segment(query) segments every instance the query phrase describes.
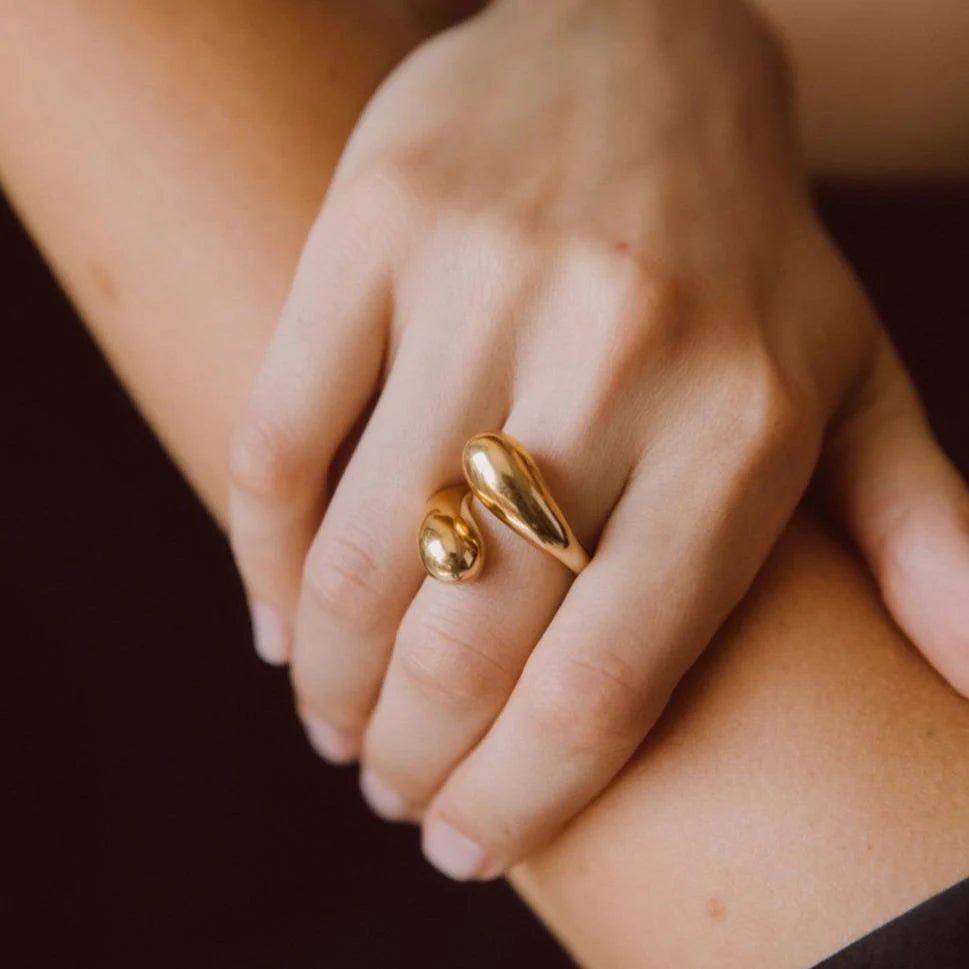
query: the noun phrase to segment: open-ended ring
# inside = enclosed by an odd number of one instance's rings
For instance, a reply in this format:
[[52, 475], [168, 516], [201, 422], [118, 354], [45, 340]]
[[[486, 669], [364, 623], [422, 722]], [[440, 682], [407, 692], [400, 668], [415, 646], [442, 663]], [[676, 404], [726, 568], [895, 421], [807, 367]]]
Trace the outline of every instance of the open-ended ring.
[[548, 489], [535, 461], [521, 443], [503, 432], [485, 432], [474, 435], [465, 444], [462, 463], [467, 486], [455, 485], [441, 489], [428, 501], [418, 538], [419, 553], [427, 573], [437, 580], [454, 583], [472, 581], [480, 575], [485, 557], [483, 538], [471, 513], [471, 497], [475, 498], [500, 521], [539, 548], [556, 558], [574, 572], [579, 573], [590, 560]]

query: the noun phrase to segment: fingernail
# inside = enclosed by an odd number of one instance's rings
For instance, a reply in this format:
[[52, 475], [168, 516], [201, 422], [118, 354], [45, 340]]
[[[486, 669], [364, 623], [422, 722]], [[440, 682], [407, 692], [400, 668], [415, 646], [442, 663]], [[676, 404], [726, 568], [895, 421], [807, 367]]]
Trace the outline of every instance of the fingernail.
[[401, 821], [410, 819], [413, 814], [407, 801], [396, 791], [387, 784], [372, 770], [365, 767], [361, 772], [360, 779], [360, 787], [365, 800], [375, 814], [387, 821]]
[[423, 851], [428, 861], [442, 873], [455, 880], [464, 881], [480, 876], [484, 868], [485, 854], [482, 848], [475, 842], [440, 819], [435, 818], [424, 827], [422, 845]]
[[304, 726], [311, 745], [322, 758], [335, 765], [344, 765], [356, 760], [359, 753], [360, 742], [358, 734], [348, 731], [341, 730], [312, 715], [307, 715], [304, 720]]
[[290, 649], [290, 634], [288, 624], [276, 609], [261, 603], [253, 603], [250, 608], [254, 643], [257, 654], [267, 663], [273, 665], [283, 665], [288, 661]]

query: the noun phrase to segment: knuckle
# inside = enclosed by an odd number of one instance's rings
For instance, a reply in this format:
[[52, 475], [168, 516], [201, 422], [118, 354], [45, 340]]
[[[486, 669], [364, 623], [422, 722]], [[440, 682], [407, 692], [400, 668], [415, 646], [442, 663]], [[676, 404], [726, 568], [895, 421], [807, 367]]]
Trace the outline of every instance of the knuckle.
[[636, 685], [629, 665], [616, 657], [592, 659], [561, 658], [553, 670], [529, 696], [529, 715], [537, 730], [554, 738], [570, 752], [602, 754], [624, 751], [640, 738], [648, 723], [649, 701]]
[[403, 208], [411, 209], [417, 206], [423, 191], [418, 173], [422, 170], [419, 156], [398, 150], [369, 165], [357, 178], [351, 192], [358, 210], [381, 212]]
[[572, 274], [586, 292], [594, 295], [595, 327], [583, 351], [590, 365], [583, 367], [575, 387], [577, 434], [581, 441], [593, 439], [614, 420], [617, 407], [627, 405], [632, 397], [644, 392], [644, 375], [672, 367], [685, 351], [689, 340], [690, 302], [688, 287], [672, 274], [652, 267], [640, 256], [623, 251], [618, 253], [604, 243], [582, 243], [581, 259], [586, 271]]
[[804, 452], [815, 436], [814, 431], [819, 424], [809, 397], [772, 361], [762, 357], [743, 366], [733, 390], [734, 403], [733, 412], [739, 425], [739, 435], [744, 451], [756, 465], [773, 465]]
[[303, 477], [304, 465], [302, 450], [280, 424], [264, 414], [252, 409], [240, 420], [232, 434], [229, 458], [229, 474], [232, 484], [241, 491], [266, 499], [284, 499], [294, 495]]
[[312, 550], [305, 560], [302, 579], [304, 594], [312, 608], [323, 613], [343, 626], [363, 632], [371, 631], [381, 627], [387, 614], [391, 578], [387, 570], [364, 537], [346, 533], [325, 536]]
[[404, 675], [422, 691], [451, 706], [460, 707], [493, 705], [501, 701], [512, 689], [514, 677], [488, 647], [487, 642], [475, 641], [457, 620], [429, 615], [399, 630], [397, 646], [398, 658]]
[[439, 240], [450, 255], [442, 255], [441, 248], [433, 246], [425, 250], [426, 256], [439, 267], [443, 258], [454, 262], [454, 280], [473, 302], [475, 326], [500, 331], [510, 324], [507, 295], [533, 276], [547, 250], [548, 240], [534, 227], [506, 212], [475, 208], [468, 212], [463, 206], [439, 206], [435, 221], [440, 229]]
[[399, 151], [355, 166], [339, 174], [324, 208], [340, 235], [350, 244], [372, 248], [390, 238], [403, 245], [422, 235], [433, 207], [421, 175], [422, 169], [407, 153]]
[[354, 208], [359, 212], [369, 212], [382, 219], [386, 218], [427, 221], [455, 208], [452, 202], [453, 189], [441, 177], [442, 147], [446, 146], [446, 134], [442, 132], [434, 136], [421, 135], [391, 149], [382, 151], [361, 165], [351, 177], [348, 191], [356, 200]]
[[458, 225], [462, 233], [477, 253], [485, 268], [490, 269], [494, 275], [518, 271], [522, 265], [527, 265], [537, 260], [546, 247], [547, 241], [535, 228], [501, 211], [482, 211], [476, 213], [472, 225], [468, 227], [463, 221]]
[[644, 253], [635, 250], [625, 241], [594, 240], [577, 243], [578, 258], [585, 283], [598, 298], [595, 305], [605, 308], [599, 318], [601, 331], [615, 342], [618, 349], [630, 352], [657, 351], [667, 346], [676, 347], [680, 341], [689, 303], [689, 289], [669, 270], [652, 264]]
[[607, 284], [611, 285], [616, 292], [633, 296], [647, 296], [651, 302], [654, 295], [664, 292], [665, 284], [674, 276], [670, 267], [655, 259], [652, 254], [652, 247], [642, 245], [638, 242], [610, 236], [583, 240], [580, 244], [580, 252], [586, 255]]
[[610, 333], [615, 341], [620, 361], [641, 365], [644, 360], [666, 362], [682, 349], [687, 331], [688, 299], [684, 285], [670, 276], [657, 276], [640, 267], [635, 270], [637, 278], [623, 283], [617, 294], [614, 311], [611, 315]]

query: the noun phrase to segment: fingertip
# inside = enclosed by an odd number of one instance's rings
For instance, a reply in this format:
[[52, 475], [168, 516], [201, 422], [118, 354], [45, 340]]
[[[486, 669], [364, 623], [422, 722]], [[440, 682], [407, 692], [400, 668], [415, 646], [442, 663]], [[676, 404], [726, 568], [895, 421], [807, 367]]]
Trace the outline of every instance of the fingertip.
[[361, 746], [360, 734], [337, 728], [312, 714], [305, 714], [303, 721], [308, 740], [313, 748], [323, 759], [336, 766], [342, 766], [352, 763], [359, 757]]
[[289, 624], [278, 610], [264, 603], [253, 602], [250, 606], [254, 648], [261, 659], [269, 665], [278, 666], [285, 665], [290, 660], [292, 635]]
[[487, 881], [498, 877], [503, 871], [487, 855], [483, 847], [440, 817], [433, 817], [424, 826], [422, 836], [422, 849], [426, 859], [440, 872], [455, 881]]
[[364, 800], [376, 815], [386, 821], [394, 822], [415, 821], [419, 819], [419, 814], [402, 795], [385, 781], [372, 768], [363, 768], [360, 773], [359, 783]]
[[957, 691], [969, 697], [969, 515], [955, 509], [944, 511], [937, 508], [910, 523], [894, 541], [889, 555], [891, 562], [883, 571], [886, 598], [898, 622], [934, 666]]

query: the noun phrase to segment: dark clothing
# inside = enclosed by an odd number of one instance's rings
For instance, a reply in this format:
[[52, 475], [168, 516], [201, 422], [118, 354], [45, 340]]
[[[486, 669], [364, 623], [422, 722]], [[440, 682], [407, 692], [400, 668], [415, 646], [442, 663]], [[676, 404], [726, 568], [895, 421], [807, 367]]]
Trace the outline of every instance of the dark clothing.
[[816, 969], [967, 969], [969, 965], [969, 878], [923, 903], [861, 939], [820, 964]]

